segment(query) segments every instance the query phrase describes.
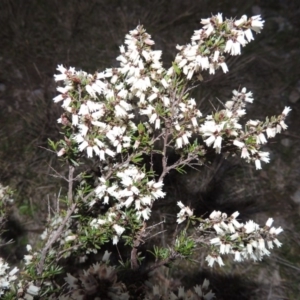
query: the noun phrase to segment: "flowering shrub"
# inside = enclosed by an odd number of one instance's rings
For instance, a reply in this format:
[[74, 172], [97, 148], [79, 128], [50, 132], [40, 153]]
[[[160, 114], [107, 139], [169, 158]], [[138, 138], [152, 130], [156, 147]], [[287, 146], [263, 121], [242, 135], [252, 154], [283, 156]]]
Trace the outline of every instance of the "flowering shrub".
[[[195, 31], [189, 45], [177, 46], [178, 52], [169, 70], [164, 68], [161, 61], [162, 51], [152, 49], [154, 42], [141, 24], [127, 34], [119, 56], [120, 67], [107, 69], [93, 74], [59, 65], [55, 81], [62, 83], [57, 89], [59, 94], [53, 99], [55, 103], [62, 103], [63, 112], [58, 121], [62, 126], [63, 138], [56, 142], [50, 141], [50, 145], [69, 169], [68, 178], [62, 177], [68, 182], [68, 191], [61, 208], [48, 220], [48, 224], [42, 236], [43, 246], [35, 251], [28, 245], [21, 282], [7, 297], [27, 299], [153, 299], [158, 296], [164, 299], [211, 299], [215, 296], [208, 288], [208, 280], [186, 292], [184, 288], [174, 291], [151, 281], [155, 270], [161, 266], [173, 263], [177, 259], [190, 259], [198, 246], [209, 249], [206, 261], [210, 267], [224, 265], [221, 255], [232, 254], [236, 262], [248, 259], [256, 261], [270, 254], [270, 249], [281, 244], [276, 237], [283, 229], [272, 227], [273, 219], [268, 219], [265, 226], [261, 227], [252, 221], [242, 223], [237, 220], [238, 211], [229, 216], [216, 210], [206, 219], [194, 215], [193, 209], [180, 202], [177, 223], [186, 223], [186, 227], [176, 234], [173, 244], [168, 247], [153, 246], [151, 252], [155, 258], [155, 263], [142, 263], [143, 258], [139, 250], [145, 239], [149, 237], [152, 227], [149, 222], [154, 202], [165, 198], [164, 179], [171, 170], [183, 171], [185, 166], [200, 167], [209, 159], [207, 154], [213, 149], [216, 153], [240, 157], [257, 168], [262, 169], [262, 162], [269, 163], [269, 153], [260, 150], [262, 145], [286, 128], [285, 119], [291, 109], [287, 106], [280, 115], [268, 118], [264, 121], [250, 120], [241, 124], [242, 117], [246, 114], [246, 104], [253, 102], [252, 93], [245, 88], [234, 89], [232, 98], [224, 103], [223, 108], [204, 116], [190, 93], [208, 73], [213, 76], [219, 69], [225, 73], [229, 71], [225, 60], [228, 55], [241, 55], [241, 49], [254, 39], [252, 32], [260, 33], [264, 23], [258, 15], [248, 19], [245, 15], [239, 20], [223, 18], [221, 13], [201, 21], [203, 27]], [[107, 251], [100, 262], [96, 255], [101, 248], [105, 249], [109, 244], [122, 245], [131, 251], [126, 262], [117, 251], [116, 256], [121, 262], [121, 269], [110, 265], [110, 255]], [[89, 174], [90, 165], [96, 170], [97, 176]], [[173, 151], [176, 157], [175, 162], [168, 159]]]

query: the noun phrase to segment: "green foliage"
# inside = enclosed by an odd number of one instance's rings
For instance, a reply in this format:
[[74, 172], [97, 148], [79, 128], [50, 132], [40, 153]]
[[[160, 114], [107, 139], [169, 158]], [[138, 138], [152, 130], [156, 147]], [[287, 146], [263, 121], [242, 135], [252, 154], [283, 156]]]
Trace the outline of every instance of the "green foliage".
[[196, 244], [194, 240], [188, 236], [186, 231], [184, 230], [182, 231], [181, 231], [175, 242], [175, 245], [174, 250], [181, 255], [181, 256], [189, 259], [193, 254], [196, 246]]

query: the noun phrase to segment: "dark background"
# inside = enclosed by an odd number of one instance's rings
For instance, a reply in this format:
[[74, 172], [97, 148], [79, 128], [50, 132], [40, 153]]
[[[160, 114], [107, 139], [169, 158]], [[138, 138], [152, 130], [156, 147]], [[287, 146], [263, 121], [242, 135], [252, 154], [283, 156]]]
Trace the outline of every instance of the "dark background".
[[[53, 77], [57, 64], [72, 66], [90, 72], [117, 65], [118, 47], [123, 43], [125, 34], [139, 24], [143, 24], [156, 43], [155, 48], [163, 50], [164, 67], [168, 67], [176, 53], [175, 45], [188, 43], [193, 31], [200, 28], [199, 20], [222, 11], [224, 17], [241, 17], [244, 13], [248, 16], [260, 14], [265, 21], [265, 29], [243, 50], [242, 56], [229, 59], [229, 73], [225, 76], [220, 72], [204, 81], [195, 95], [202, 112], [211, 110], [211, 103], [218, 105], [217, 98], [224, 102], [230, 97], [233, 89], [245, 86], [254, 93], [255, 103], [249, 106], [247, 118], [260, 119], [281, 113], [285, 106], [290, 106], [293, 110], [287, 120], [289, 127], [287, 131], [269, 142], [265, 149], [271, 152], [272, 163], [263, 166], [263, 171], [257, 171], [251, 166], [236, 159], [226, 160], [218, 157], [213, 164], [199, 172], [189, 171], [187, 176], [173, 175], [166, 180], [168, 197], [156, 206], [156, 212], [152, 215], [157, 219], [163, 216], [172, 220], [174, 198], [190, 204], [201, 212], [220, 209], [230, 212], [238, 210], [246, 217], [262, 224], [270, 217], [275, 218], [275, 226], [282, 226], [285, 231], [281, 238], [285, 245], [261, 264], [231, 264], [209, 276], [219, 294], [228, 295], [223, 299], [298, 299], [300, 292], [300, 230], [300, 187], [299, 183], [300, 163], [299, 151], [300, 99], [300, 16], [299, 1], [203, 1], [190, 0], [182, 1], [136, 1], [92, 0], [88, 1], [32, 0], [0, 0], [0, 7], [0, 170], [0, 181], [16, 189], [16, 203], [11, 219], [11, 233], [17, 240], [8, 259], [15, 260], [22, 259], [25, 244], [35, 242], [42, 231], [47, 217], [48, 205], [53, 206], [63, 184], [56, 178], [53, 168], [59, 172], [66, 172], [59, 165], [54, 154], [46, 150], [48, 137], [56, 141], [59, 137], [59, 128], [56, 122], [60, 112], [59, 106], [51, 102], [56, 93]], [[197, 276], [182, 276], [183, 281], [198, 283]], [[183, 269], [186, 274], [190, 270]]]

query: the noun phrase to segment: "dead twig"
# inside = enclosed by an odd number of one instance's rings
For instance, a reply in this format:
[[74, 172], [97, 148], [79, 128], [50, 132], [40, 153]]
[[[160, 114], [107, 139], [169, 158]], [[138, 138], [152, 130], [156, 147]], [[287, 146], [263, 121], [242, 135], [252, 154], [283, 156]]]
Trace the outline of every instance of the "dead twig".
[[66, 224], [70, 218], [76, 207], [77, 206], [76, 203], [73, 203], [67, 212], [67, 214], [58, 229], [53, 233], [51, 237], [46, 244], [42, 251], [40, 260], [37, 267], [37, 274], [40, 275], [41, 275], [44, 268], [44, 265], [46, 257], [48, 251], [51, 247], [58, 239], [60, 236]]

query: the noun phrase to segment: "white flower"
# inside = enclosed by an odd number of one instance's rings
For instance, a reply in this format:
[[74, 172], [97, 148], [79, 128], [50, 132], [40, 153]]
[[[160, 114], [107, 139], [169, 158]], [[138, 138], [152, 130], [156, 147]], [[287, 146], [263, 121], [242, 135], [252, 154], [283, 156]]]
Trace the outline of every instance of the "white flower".
[[209, 216], [210, 219], [214, 220], [215, 219], [219, 219], [221, 216], [221, 211], [213, 211]]
[[224, 234], [224, 231], [220, 228], [219, 224], [214, 224], [213, 227], [215, 230], [217, 234], [222, 234], [220, 235]]
[[177, 204], [179, 207], [179, 208], [183, 209], [185, 207], [183, 203], [180, 201], [178, 201]]
[[262, 133], [261, 133], [257, 135], [256, 140], [257, 144], [263, 144], [267, 143], [267, 141], [264, 134]]
[[242, 142], [238, 140], [234, 140], [233, 143], [233, 144], [239, 148], [245, 147], [243, 146], [246, 145]]
[[234, 233], [235, 231], [234, 225], [232, 223], [228, 223], [228, 229], [230, 233]]
[[67, 236], [65, 239], [66, 242], [73, 241], [78, 237], [75, 235], [71, 235], [73, 236]]
[[282, 113], [283, 115], [287, 116], [291, 110], [291, 108], [289, 107], [285, 107]]
[[64, 94], [65, 94], [69, 91], [73, 89], [74, 88], [70, 85], [68, 85], [64, 87], [57, 87], [56, 90], [61, 93]]
[[87, 105], [85, 104], [81, 104], [80, 108], [78, 112], [78, 115], [88, 115], [89, 113], [89, 109]]
[[242, 227], [242, 224], [237, 221], [236, 219], [233, 219], [230, 221], [236, 229], [238, 229]]
[[244, 100], [245, 101], [251, 103], [253, 103], [254, 98], [253, 100], [252, 96], [253, 95], [251, 91], [250, 90], [247, 94], [246, 92], [246, 88], [245, 87], [243, 88], [242, 89], [240, 94], [243, 96]]
[[240, 19], [235, 21], [234, 24], [235, 26], [239, 26], [244, 24], [247, 20], [247, 16], [245, 15], [243, 15]]
[[187, 133], [184, 133], [182, 136], [183, 144], [185, 145], [189, 144], [188, 135], [191, 136]]
[[262, 169], [261, 166], [261, 161], [258, 159], [255, 160], [255, 165], [257, 170]]
[[249, 153], [246, 147], [245, 146], [242, 150], [241, 155], [242, 158], [249, 159], [250, 157]]
[[284, 230], [280, 227], [276, 229], [275, 227], [272, 227], [269, 232], [271, 234], [277, 235], [281, 233], [281, 232]]
[[108, 262], [111, 254], [111, 252], [109, 252], [106, 250], [102, 258], [103, 263], [104, 262]]
[[259, 121], [255, 120], [249, 120], [247, 123], [247, 125], [255, 127], [259, 124]]
[[237, 250], [237, 251], [234, 252], [235, 255], [234, 260], [240, 262], [243, 260], [242, 255], [241, 257], [241, 252]]
[[246, 222], [245, 226], [244, 224], [245, 231], [247, 234], [251, 233], [255, 231], [259, 228], [258, 224], [257, 224], [251, 220], [247, 222]]
[[253, 253], [253, 247], [251, 243], [247, 243], [247, 247], [246, 245], [247, 251], [250, 255], [251, 254]]
[[112, 157], [116, 156], [115, 155], [115, 152], [114, 152], [111, 150], [107, 148], [105, 149], [105, 153]]
[[269, 156], [269, 152], [265, 152], [259, 151], [258, 154], [260, 160], [266, 163], [269, 163], [270, 159]]
[[260, 15], [255, 16], [251, 17], [251, 29], [258, 33], [260, 33], [261, 29], [263, 28], [264, 22], [263, 20], [262, 22]]
[[274, 220], [273, 218], [269, 218], [266, 223], [266, 226], [271, 227]]
[[210, 64], [209, 67], [209, 74], [215, 74], [215, 71], [216, 69], [214, 64]]
[[193, 127], [198, 127], [198, 123], [196, 117], [192, 117], [191, 120]]
[[62, 73], [58, 75], [54, 75], [56, 83], [58, 81], [62, 81], [67, 79], [67, 75], [66, 74], [67, 72], [66, 67], [65, 69], [62, 65], [58, 65], [57, 70], [61, 72]]
[[221, 242], [220, 238], [218, 237], [211, 239], [210, 242], [212, 244], [219, 245]]
[[206, 138], [205, 142], [208, 147], [212, 145], [216, 139], [214, 135], [212, 135], [207, 139]]
[[218, 23], [218, 24], [222, 24], [223, 22], [223, 18], [222, 13], [219, 13], [215, 16]]
[[270, 128], [269, 126], [266, 130], [266, 131], [268, 138], [272, 138], [275, 137], [276, 133], [276, 129], [274, 128]]
[[85, 86], [86, 90], [92, 98], [96, 98], [97, 97], [94, 89], [91, 85], [88, 84]]
[[203, 27], [206, 28], [205, 33], [207, 36], [207, 37], [213, 33], [214, 31], [214, 26], [213, 28], [212, 24], [209, 24]]
[[182, 148], [183, 144], [183, 142], [182, 137], [178, 137], [176, 140], [176, 144], [177, 148]]
[[115, 224], [112, 226], [116, 232], [118, 236], [121, 236], [125, 230], [125, 228], [117, 224]]
[[185, 221], [187, 217], [191, 217], [193, 215], [193, 211], [187, 206], [184, 206], [182, 202], [180, 200], [178, 203], [177, 201], [177, 205], [181, 208], [180, 212], [177, 215], [177, 223], [179, 224]]
[[39, 295], [40, 287], [34, 286], [36, 285], [31, 284], [27, 289], [27, 293], [29, 293], [31, 295], [35, 296]]
[[207, 56], [202, 56], [198, 55], [196, 58], [196, 63], [204, 70], [209, 68], [209, 61]]
[[115, 106], [115, 113], [116, 117], [126, 117], [128, 115], [125, 109], [118, 104]]
[[237, 211], [235, 212], [230, 216], [235, 219], [239, 216], [240, 213]]
[[254, 39], [251, 29], [250, 28], [246, 30], [245, 29], [244, 33], [249, 43], [251, 40], [255, 40]]
[[229, 39], [228, 41], [227, 39], [226, 45], [224, 51], [225, 52], [231, 52], [232, 47], [233, 43], [233, 40]]
[[228, 41], [227, 39], [226, 45], [224, 51], [225, 52], [227, 52], [234, 56], [237, 55], [241, 54], [240, 43], [232, 40], [233, 39], [229, 39]]
[[269, 249], [273, 249], [274, 247], [273, 248], [273, 243], [270, 239], [268, 242], [267, 240], [267, 244]]
[[87, 148], [87, 157], [91, 157], [92, 159], [93, 155], [93, 147], [89, 146]]
[[119, 239], [120, 238], [116, 235], [113, 236], [113, 242], [112, 240], [114, 246], [115, 245], [118, 243]]
[[276, 229], [275, 234], [277, 235], [281, 233], [282, 231], [283, 233], [283, 229], [280, 227]]
[[215, 138], [213, 149], [214, 148], [216, 149], [216, 153], [221, 153], [222, 136], [221, 138], [221, 136], [217, 136], [216, 140]]
[[77, 126], [79, 122], [79, 118], [77, 114], [72, 114], [72, 125]]
[[79, 151], [83, 151], [87, 146], [88, 148], [88, 144], [89, 145], [87, 141], [83, 141], [78, 147]]
[[214, 52], [213, 61], [213, 62], [217, 62], [219, 57], [220, 52], [217, 50]]
[[222, 260], [221, 256], [219, 256], [217, 257], [217, 261], [219, 265], [220, 266], [224, 266], [223, 260]]
[[275, 243], [277, 247], [281, 247], [282, 245], [281, 241], [280, 243], [279, 240], [275, 238], [273, 241]]
[[9, 272], [9, 276], [13, 277], [10, 279], [13, 280], [11, 279], [15, 280], [16, 278], [16, 276], [13, 276], [20, 270], [16, 267], [15, 267]]
[[283, 119], [281, 122], [280, 120], [280, 126], [281, 126], [283, 130], [285, 130], [289, 127], [284, 123]]
[[216, 261], [216, 258], [210, 255], [208, 255], [205, 260], [208, 262], [208, 266], [212, 267], [213, 266], [215, 261]]
[[163, 85], [165, 89], [169, 86], [165, 79], [163, 78], [161, 81], [162, 86]]
[[53, 98], [53, 101], [56, 103], [61, 101], [65, 99], [63, 96], [63, 95], [60, 94], [58, 95], [57, 96]]
[[141, 215], [142, 216], [144, 220], [148, 220], [150, 217], [151, 211], [148, 207], [146, 208], [142, 211], [141, 212], [137, 212], [138, 219]]
[[265, 249], [265, 243], [264, 239], [260, 238], [258, 241], [258, 248], [262, 250]]
[[256, 240], [251, 240], [250, 243], [254, 248], [257, 248], [258, 246], [258, 244]]
[[237, 233], [235, 233], [231, 235], [230, 238], [232, 240], [237, 240], [235, 239], [239, 238], [239, 234]]
[[223, 63], [220, 63], [220, 65], [224, 73], [227, 73], [229, 70], [226, 63], [225, 62], [221, 62]]

